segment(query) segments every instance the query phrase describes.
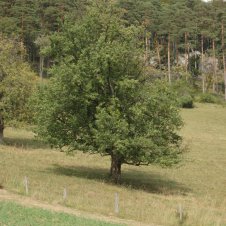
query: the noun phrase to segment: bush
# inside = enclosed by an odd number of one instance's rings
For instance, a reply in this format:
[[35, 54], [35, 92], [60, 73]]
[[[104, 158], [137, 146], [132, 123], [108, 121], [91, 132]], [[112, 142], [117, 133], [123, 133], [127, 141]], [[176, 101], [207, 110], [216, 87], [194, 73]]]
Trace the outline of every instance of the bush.
[[188, 81], [184, 80], [180, 79], [182, 80], [178, 80], [173, 83], [172, 88], [176, 93], [178, 97], [179, 106], [183, 108], [192, 108], [194, 107], [193, 100], [193, 96], [194, 90], [192, 86]]
[[222, 98], [219, 96], [215, 94], [207, 93], [203, 93], [205, 94], [201, 94], [198, 99], [199, 102], [204, 103], [209, 103], [222, 104], [223, 102]]
[[181, 96], [183, 97], [179, 98], [180, 107], [185, 108], [193, 108], [194, 107], [193, 100], [192, 96], [191, 95], [187, 95], [185, 96]]

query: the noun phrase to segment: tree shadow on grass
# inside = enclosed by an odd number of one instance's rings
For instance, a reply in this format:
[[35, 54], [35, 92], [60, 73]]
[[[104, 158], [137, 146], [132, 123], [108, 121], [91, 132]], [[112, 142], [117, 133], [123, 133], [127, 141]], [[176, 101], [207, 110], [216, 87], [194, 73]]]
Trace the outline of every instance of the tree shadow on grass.
[[4, 140], [4, 145], [8, 146], [17, 147], [15, 148], [30, 149], [43, 149], [50, 148], [50, 146], [42, 141], [38, 139], [34, 138], [13, 138], [5, 137]]
[[[185, 195], [192, 190], [188, 188], [182, 184], [162, 176], [154, 173], [135, 170], [131, 169], [132, 170], [126, 170], [122, 172], [121, 182], [118, 186], [122, 186], [130, 189], [141, 190], [146, 192], [159, 194], [170, 195]], [[112, 184], [112, 182], [109, 176], [107, 169], [103, 168], [96, 168], [80, 166], [66, 166], [68, 167], [58, 165], [54, 165], [54, 167], [47, 170], [51, 173], [59, 175], [64, 175], [73, 177], [84, 178], [91, 180], [94, 180]]]

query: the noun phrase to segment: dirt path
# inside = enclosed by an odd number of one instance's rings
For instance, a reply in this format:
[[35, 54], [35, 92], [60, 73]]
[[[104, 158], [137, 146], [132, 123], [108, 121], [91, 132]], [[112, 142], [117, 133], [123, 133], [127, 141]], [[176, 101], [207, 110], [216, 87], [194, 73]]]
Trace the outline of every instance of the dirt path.
[[5, 190], [0, 190], [0, 200], [12, 201], [21, 205], [28, 207], [36, 207], [56, 212], [61, 212], [81, 217], [97, 220], [114, 223], [125, 224], [129, 226], [156, 226], [158, 225], [150, 224], [145, 224], [131, 220], [126, 220], [117, 218], [112, 216], [112, 217], [103, 216], [103, 215], [89, 213], [69, 208], [59, 205], [53, 205], [35, 200], [28, 197], [23, 196], [14, 194], [9, 192]]

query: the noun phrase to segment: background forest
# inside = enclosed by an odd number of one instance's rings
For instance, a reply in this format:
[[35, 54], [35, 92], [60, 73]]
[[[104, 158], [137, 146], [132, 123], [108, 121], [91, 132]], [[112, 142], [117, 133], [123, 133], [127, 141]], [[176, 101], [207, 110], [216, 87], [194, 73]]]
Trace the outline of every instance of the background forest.
[[[151, 77], [166, 77], [170, 82], [182, 78], [188, 81], [193, 86], [203, 93], [208, 92], [221, 94], [225, 94], [224, 85], [226, 79], [225, 70], [225, 37], [226, 15], [226, 2], [222, 0], [215, 0], [207, 3], [200, 0], [179, 0], [175, 1], [171, 0], [166, 1], [148, 0], [119, 0], [115, 1], [118, 6], [124, 13], [124, 18], [128, 26], [132, 24], [143, 28], [139, 36], [143, 41], [144, 57], [146, 62], [147, 70]], [[35, 71], [39, 73], [40, 77], [48, 77], [48, 69], [54, 62], [54, 58], [53, 53], [49, 51], [51, 36], [54, 32], [61, 32], [65, 20], [70, 21], [75, 21], [80, 20], [82, 16], [86, 14], [86, 6], [93, 1], [85, 0], [80, 1], [74, 0], [37, 0], [33, 1], [29, 0], [0, 0], [0, 31], [3, 36], [17, 40], [20, 44], [21, 48], [25, 47], [25, 51], [20, 52], [29, 63]]]

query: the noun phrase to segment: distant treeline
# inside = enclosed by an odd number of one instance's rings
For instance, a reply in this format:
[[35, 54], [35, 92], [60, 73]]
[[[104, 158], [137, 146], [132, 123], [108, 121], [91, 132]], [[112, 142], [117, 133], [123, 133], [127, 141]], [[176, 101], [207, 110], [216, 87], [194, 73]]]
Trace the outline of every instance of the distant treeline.
[[[215, 0], [207, 3], [200, 0], [117, 0], [113, 1], [124, 14], [125, 24], [142, 27], [140, 37], [143, 41], [144, 57], [147, 65], [167, 72], [167, 77], [170, 83], [174, 78], [174, 68], [182, 68], [187, 78], [188, 74], [194, 78], [202, 79], [202, 88], [203, 92], [211, 88], [212, 92], [224, 92], [222, 88], [226, 82], [225, 55], [226, 2], [222, 0]], [[93, 1], [87, 0], [0, 0], [0, 32], [6, 36], [12, 36], [18, 40], [21, 44], [26, 47], [28, 60], [36, 71], [38, 71], [41, 77], [46, 75], [46, 69], [52, 64], [52, 56], [48, 48], [51, 44], [49, 38], [54, 32], [61, 32], [65, 21], [73, 22], [79, 20], [86, 12], [87, 6]]]

